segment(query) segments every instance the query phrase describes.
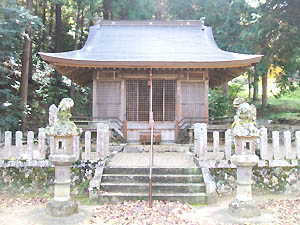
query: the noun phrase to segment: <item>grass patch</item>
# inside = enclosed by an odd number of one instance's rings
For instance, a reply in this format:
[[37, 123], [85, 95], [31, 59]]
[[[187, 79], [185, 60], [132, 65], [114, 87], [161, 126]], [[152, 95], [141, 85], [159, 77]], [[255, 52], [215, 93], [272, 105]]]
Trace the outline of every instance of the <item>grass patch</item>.
[[[18, 193], [12, 194], [14, 193], [6, 194], [0, 193], [0, 197], [3, 196], [4, 196], [9, 199], [20, 199], [37, 198], [49, 200], [52, 200], [54, 196], [52, 195], [54, 194], [40, 193]], [[71, 199], [71, 200], [75, 200], [77, 202], [81, 205], [98, 205], [98, 203], [92, 200], [91, 201], [87, 195], [81, 195], [73, 196], [72, 194]]]
[[97, 203], [97, 202], [90, 199], [89, 200], [89, 196], [85, 195], [79, 195], [77, 196], [71, 196], [71, 200], [72, 199], [78, 202], [79, 204], [84, 205], [99, 205], [99, 203]]
[[281, 113], [272, 115], [272, 117], [271, 118], [275, 120], [289, 120], [300, 121], [300, 113], [286, 112]]
[[278, 112], [282, 111], [289, 112], [300, 112], [300, 89], [298, 89], [296, 90], [278, 98], [271, 97], [269, 101], [269, 104], [271, 108], [277, 110]]
[[296, 90], [278, 98], [272, 97], [269, 98], [269, 105], [264, 109], [261, 108], [261, 106], [257, 106], [257, 108], [259, 112], [260, 118], [266, 119], [270, 119], [275, 121], [292, 124], [300, 122], [300, 89]]

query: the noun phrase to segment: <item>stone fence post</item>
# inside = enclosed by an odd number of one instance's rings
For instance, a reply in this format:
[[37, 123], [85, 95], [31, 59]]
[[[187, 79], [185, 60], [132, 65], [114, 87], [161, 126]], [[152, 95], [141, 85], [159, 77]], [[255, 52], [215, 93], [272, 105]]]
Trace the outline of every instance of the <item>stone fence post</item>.
[[199, 160], [206, 160], [207, 158], [207, 124], [205, 123], [198, 123], [194, 124], [194, 145], [196, 154], [199, 158]]
[[5, 140], [4, 144], [5, 150], [6, 151], [8, 152], [6, 154], [8, 158], [11, 158], [11, 153], [12, 137], [12, 132], [10, 131], [5, 131]]
[[101, 159], [102, 160], [106, 158], [109, 154], [109, 125], [105, 123], [98, 123], [97, 126], [97, 140], [96, 147], [97, 155], [97, 159]]

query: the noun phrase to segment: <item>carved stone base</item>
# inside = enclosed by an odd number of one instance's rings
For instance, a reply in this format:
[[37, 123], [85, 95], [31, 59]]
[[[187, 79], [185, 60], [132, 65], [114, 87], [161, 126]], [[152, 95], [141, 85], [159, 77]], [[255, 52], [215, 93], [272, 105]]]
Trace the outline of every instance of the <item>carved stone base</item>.
[[48, 203], [46, 207], [46, 214], [50, 216], [59, 217], [64, 217], [72, 215], [76, 213], [78, 213], [78, 205], [76, 202], [72, 201], [55, 201], [53, 200]]
[[233, 216], [243, 218], [248, 218], [260, 216], [261, 214], [260, 210], [256, 203], [253, 201], [249, 201], [241, 202], [243, 201], [233, 200], [229, 205], [229, 213]]

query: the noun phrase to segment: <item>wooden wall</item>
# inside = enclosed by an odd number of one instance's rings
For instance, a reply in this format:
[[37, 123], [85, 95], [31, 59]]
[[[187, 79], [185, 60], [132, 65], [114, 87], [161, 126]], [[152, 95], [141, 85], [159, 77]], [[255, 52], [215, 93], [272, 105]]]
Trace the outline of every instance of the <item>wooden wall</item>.
[[[100, 70], [94, 72], [93, 77], [93, 117], [118, 117], [122, 122], [127, 108], [131, 108], [128, 105], [126, 108], [126, 85], [126, 80], [148, 80], [149, 76], [147, 71], [126, 72], [118, 71], [117, 72], [111, 71], [98, 71]], [[208, 118], [208, 71], [196, 71], [186, 72], [178, 71], [178, 74], [174, 73], [163, 73], [157, 74], [153, 73], [153, 80], [175, 80], [175, 112], [177, 120], [179, 121], [184, 118], [190, 117], [195, 118], [195, 117]], [[159, 122], [159, 129], [166, 131], [166, 139], [174, 139], [175, 138], [173, 125], [174, 121], [167, 122]], [[137, 131], [131, 136], [137, 139], [139, 129], [144, 129], [144, 126], [148, 124], [147, 120], [144, 122], [140, 121], [137, 123], [128, 121], [128, 128]], [[128, 137], [130, 140], [130, 135]]]

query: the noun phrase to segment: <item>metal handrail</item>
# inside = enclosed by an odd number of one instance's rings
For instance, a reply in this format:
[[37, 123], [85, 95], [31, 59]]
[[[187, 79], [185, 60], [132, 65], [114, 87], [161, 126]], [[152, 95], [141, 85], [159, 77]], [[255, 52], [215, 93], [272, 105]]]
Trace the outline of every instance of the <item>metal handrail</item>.
[[149, 179], [149, 207], [152, 208], [152, 177], [153, 161], [153, 138], [154, 134], [153, 130], [154, 130], [152, 125], [151, 130], [151, 134], [150, 151], [150, 158]]
[[153, 143], [154, 123], [152, 105], [152, 71], [150, 68], [149, 75], [149, 84], [150, 88], [149, 93], [150, 91], [149, 111], [149, 124], [151, 131], [150, 146], [150, 150], [149, 175], [149, 207], [152, 208], [152, 176], [153, 158]]

